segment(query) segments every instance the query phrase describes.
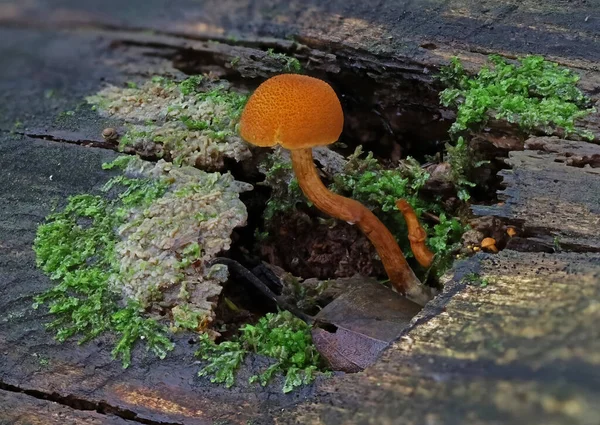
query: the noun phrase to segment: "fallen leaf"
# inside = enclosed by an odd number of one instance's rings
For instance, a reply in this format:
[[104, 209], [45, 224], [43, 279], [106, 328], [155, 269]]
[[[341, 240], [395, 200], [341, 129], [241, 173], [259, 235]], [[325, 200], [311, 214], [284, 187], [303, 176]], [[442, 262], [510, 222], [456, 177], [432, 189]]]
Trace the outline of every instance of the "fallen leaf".
[[373, 280], [365, 280], [337, 298], [323, 309], [315, 318], [315, 326], [312, 332], [313, 342], [332, 369], [348, 372], [359, 372], [374, 362], [385, 348], [398, 339], [413, 317], [421, 310], [420, 306]]

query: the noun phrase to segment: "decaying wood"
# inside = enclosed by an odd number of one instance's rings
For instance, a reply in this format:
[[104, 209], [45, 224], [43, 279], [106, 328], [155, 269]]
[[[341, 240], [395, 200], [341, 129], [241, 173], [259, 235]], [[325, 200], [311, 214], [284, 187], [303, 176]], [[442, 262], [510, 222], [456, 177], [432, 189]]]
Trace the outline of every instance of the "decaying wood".
[[[78, 108], [84, 98], [108, 83], [123, 85], [126, 81], [161, 75], [182, 78], [185, 73], [212, 72], [249, 88], [286, 65], [267, 51], [294, 55], [310, 73], [329, 79], [342, 94], [347, 116], [346, 137], [361, 137], [367, 151], [395, 140], [408, 144], [444, 139], [454, 113], [439, 107], [435, 71], [457, 54], [470, 72], [478, 70], [490, 52], [511, 58], [534, 52], [574, 68], [582, 77], [580, 86], [596, 101], [600, 86], [599, 12], [596, 2], [480, 1], [468, 0], [366, 3], [362, 1], [198, 0], [131, 2], [65, 0], [58, 6], [52, 2], [8, 0], [0, 4], [0, 112], [0, 167], [2, 174], [0, 217], [0, 383], [28, 394], [0, 392], [0, 419], [12, 423], [22, 419], [36, 424], [36, 413], [16, 416], [33, 408], [48, 413], [46, 424], [58, 417], [77, 423], [120, 423], [118, 419], [97, 412], [114, 412], [132, 421], [148, 423], [245, 423], [502, 424], [595, 424], [600, 413], [598, 309], [600, 264], [599, 254], [554, 252], [563, 249], [599, 251], [597, 146], [550, 139], [530, 139], [527, 151], [511, 153], [506, 179], [505, 204], [475, 211], [500, 216], [523, 231], [508, 243], [511, 248], [537, 251], [529, 253], [505, 251], [496, 256], [480, 255], [459, 265], [442, 294], [424, 310], [401, 339], [376, 364], [362, 373], [336, 377], [283, 397], [277, 383], [265, 389], [245, 384], [253, 368], [265, 359], [249, 359], [233, 391], [195, 377], [198, 367], [189, 349], [180, 349], [162, 362], [136, 351], [134, 365], [124, 372], [110, 357], [111, 340], [81, 346], [56, 343], [42, 325], [49, 319], [42, 310], [31, 310], [32, 299], [50, 284], [35, 267], [31, 246], [38, 223], [69, 195], [95, 190], [108, 178], [99, 165], [115, 156], [110, 150], [69, 145], [62, 142], [112, 148], [99, 137], [103, 128], [122, 125]], [[51, 397], [66, 406], [84, 406], [92, 410], [74, 412], [38, 398]], [[596, 135], [600, 128], [596, 114], [583, 122]], [[502, 128], [511, 144], [520, 144], [511, 127]], [[364, 121], [378, 123], [364, 132]]]
[[371, 367], [362, 372], [323, 382], [317, 393], [317, 402], [307, 402], [285, 412], [278, 424], [328, 424], [353, 423], [378, 424], [592, 424], [600, 414], [599, 357], [600, 331], [596, 324], [600, 317], [598, 302], [600, 294], [600, 254], [555, 254], [523, 253], [505, 251], [497, 255], [481, 254], [461, 264], [441, 295], [418, 316], [411, 329]]
[[94, 411], [85, 408], [75, 409], [50, 401], [42, 400], [26, 394], [0, 390], [0, 423], [14, 425], [126, 425], [132, 423], [117, 416], [98, 413]]
[[491, 215], [501, 217], [521, 228], [522, 232], [510, 241], [507, 247], [551, 251], [563, 249], [581, 251], [600, 251], [600, 145], [542, 137], [527, 139], [524, 151], [511, 152], [506, 162], [511, 168], [500, 172], [506, 189], [499, 193], [500, 204], [489, 206], [474, 206], [473, 210], [476, 215]]

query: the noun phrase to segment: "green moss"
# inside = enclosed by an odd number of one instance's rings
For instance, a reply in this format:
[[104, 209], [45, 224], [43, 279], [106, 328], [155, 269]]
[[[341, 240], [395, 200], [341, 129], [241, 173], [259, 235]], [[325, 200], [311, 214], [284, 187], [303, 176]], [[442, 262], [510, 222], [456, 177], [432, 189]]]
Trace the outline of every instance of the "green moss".
[[181, 304], [172, 309], [173, 317], [173, 325], [172, 330], [176, 331], [180, 329], [185, 329], [189, 330], [194, 331], [200, 328], [204, 315], [202, 312], [195, 311], [190, 305], [185, 304]]
[[264, 161], [260, 164], [259, 168], [265, 175], [265, 179], [261, 184], [272, 188], [272, 193], [266, 205], [263, 215], [265, 222], [269, 223], [277, 214], [284, 214], [294, 209], [298, 203], [307, 203], [306, 199], [301, 190], [296, 179], [293, 174], [291, 162], [283, 158], [281, 149], [276, 149], [266, 157]]
[[275, 53], [273, 49], [269, 48], [267, 51], [267, 56], [274, 59], [282, 64], [282, 71], [285, 73], [302, 73], [302, 68], [301, 64], [298, 59], [288, 55], [281, 53]]
[[[147, 179], [131, 179], [117, 175], [106, 184], [103, 191], [115, 191], [118, 195], [113, 199], [91, 194], [71, 196], [64, 210], [49, 216], [44, 224], [39, 226], [34, 244], [38, 266], [56, 282], [54, 286], [36, 298], [34, 308], [45, 304], [54, 318], [47, 326], [56, 332], [56, 337], [60, 342], [79, 334], [81, 344], [107, 331], [117, 335], [118, 340], [112, 352], [113, 356], [121, 359], [125, 368], [130, 364], [132, 346], [143, 339], [149, 349], [162, 358], [173, 347], [165, 333], [166, 329], [154, 320], [142, 317], [141, 307], [133, 302], [123, 305], [118, 294], [108, 284], [112, 276], [118, 274], [119, 265], [115, 255], [115, 247], [118, 241], [116, 230], [125, 220], [125, 211], [133, 206], [142, 207], [163, 194], [167, 186], [165, 182]], [[106, 164], [105, 169], [125, 165], [128, 161], [118, 158], [113, 164]]]
[[295, 388], [313, 381], [316, 373], [319, 369], [320, 356], [312, 343], [310, 328], [305, 322], [285, 311], [275, 314], [269, 313], [258, 321], [257, 325], [246, 325], [242, 328], [239, 339], [222, 343], [217, 345], [205, 335], [201, 338], [201, 346], [196, 355], [210, 362], [199, 372], [199, 376], [211, 376], [211, 382], [225, 383], [226, 387], [231, 387], [235, 381], [235, 373], [248, 351], [274, 358], [275, 362], [260, 374], [251, 377], [249, 382], [258, 382], [264, 386], [278, 373], [285, 375], [285, 381], [282, 389], [284, 393], [290, 392]]
[[483, 277], [476, 273], [472, 272], [465, 275], [461, 280], [461, 282], [470, 285], [477, 286], [481, 288], [486, 288], [490, 283], [488, 279]]
[[203, 79], [203, 76], [193, 76], [179, 83], [179, 91], [184, 95], [189, 95], [196, 92]]
[[567, 69], [545, 60], [540, 56], [529, 56], [519, 59], [515, 65], [496, 55], [489, 56], [491, 65], [482, 68], [475, 77], [468, 76], [458, 58], [453, 58], [450, 65], [441, 70], [441, 80], [449, 87], [440, 94], [441, 103], [445, 106], [456, 107], [458, 111], [456, 121], [451, 128], [451, 134], [456, 135], [477, 125], [485, 124], [488, 118], [492, 117], [514, 123], [526, 130], [538, 128], [551, 135], [554, 126], [561, 127], [566, 134], [577, 134], [593, 139], [592, 133], [575, 128], [576, 120], [594, 112], [594, 108], [589, 107], [589, 100], [576, 86], [580, 76]]
[[119, 151], [123, 152], [126, 147], [130, 147], [134, 145], [137, 141], [142, 140], [146, 140], [151, 137], [151, 133], [150, 128], [142, 130], [138, 129], [130, 128], [119, 140]]
[[455, 185], [459, 199], [467, 202], [470, 198], [470, 189], [476, 186], [471, 177], [474, 170], [483, 165], [490, 162], [486, 160], [476, 161], [476, 154], [461, 135], [454, 145], [448, 143], [445, 145], [447, 153], [447, 160], [450, 165], [450, 181]]
[[188, 116], [182, 116], [180, 119], [189, 130], [196, 130], [200, 131], [208, 129], [210, 127], [210, 123], [206, 121], [202, 120], [194, 120]]
[[242, 111], [248, 99], [248, 96], [237, 92], [228, 90], [222, 86], [218, 86], [210, 91], [201, 92], [197, 93], [197, 98], [201, 100], [211, 100], [216, 103], [222, 105], [226, 108], [229, 118], [235, 120], [239, 119]]
[[161, 76], [154, 76], [151, 78], [151, 82], [160, 86], [164, 88], [169, 88], [173, 87], [177, 85], [177, 83], [171, 79]]

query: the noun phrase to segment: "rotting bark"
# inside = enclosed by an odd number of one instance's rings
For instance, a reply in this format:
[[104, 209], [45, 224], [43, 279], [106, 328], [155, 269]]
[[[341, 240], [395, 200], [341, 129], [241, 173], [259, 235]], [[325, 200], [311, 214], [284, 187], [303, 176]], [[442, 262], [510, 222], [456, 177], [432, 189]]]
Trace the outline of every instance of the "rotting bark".
[[[560, 247], [593, 252], [598, 246], [591, 192], [565, 206], [564, 223], [581, 211], [583, 231], [566, 231], [555, 223], [529, 227], [537, 232], [523, 234], [525, 247], [535, 253], [504, 252], [497, 256], [480, 255], [460, 266], [445, 290], [414, 323], [412, 328], [377, 364], [362, 374], [337, 378], [288, 397], [247, 385], [231, 392], [192, 378], [197, 369], [189, 355], [178, 351], [165, 364], [148, 358], [125, 372], [110, 359], [107, 340], [95, 345], [56, 344], [41, 326], [45, 315], [30, 310], [32, 296], [48, 286], [34, 266], [30, 247], [36, 225], [50, 210], [52, 202], [63, 202], [67, 195], [92, 190], [105, 176], [99, 172], [98, 150], [14, 137], [6, 132], [1, 139], [4, 182], [2, 189], [0, 259], [1, 328], [0, 333], [0, 381], [43, 396], [55, 394], [84, 403], [104, 403], [123, 412], [135, 412], [137, 420], [170, 423], [208, 423], [217, 420], [292, 423], [394, 423], [401, 418], [407, 423], [456, 423], [591, 424], [597, 422], [599, 400], [597, 344], [598, 255], [561, 253], [544, 256], [537, 251], [555, 251], [553, 232], [558, 232]], [[56, 115], [98, 89], [105, 80], [119, 85], [130, 79], [157, 74], [180, 76], [185, 72], [220, 71], [232, 79], [280, 71], [265, 59], [267, 47], [297, 56], [311, 73], [329, 78], [346, 97], [345, 107], [349, 110], [348, 133], [357, 133], [359, 122], [375, 122], [377, 129], [364, 138], [367, 151], [382, 140], [383, 152], [391, 152], [390, 144], [442, 138], [454, 114], [439, 108], [433, 71], [457, 53], [473, 72], [489, 53], [500, 52], [509, 57], [531, 52], [543, 54], [583, 73], [582, 88], [596, 100], [599, 90], [597, 66], [600, 54], [595, 38], [599, 26], [597, 5], [528, 1], [515, 5], [505, 0], [488, 5], [461, 0], [446, 2], [382, 3], [375, 6], [344, 1], [322, 2], [247, 1], [169, 1], [169, 8], [153, 0], [138, 7], [122, 7], [123, 2], [64, 1], [61, 8], [51, 3], [6, 1], [0, 7], [1, 47], [8, 66], [0, 66], [1, 128], [10, 132], [19, 120], [27, 132], [64, 140], [56, 133], [70, 126], [77, 134], [72, 140], [100, 140], [101, 129], [113, 123], [85, 113], [65, 123], [56, 123]], [[569, 186], [550, 186], [558, 199], [592, 185], [596, 175], [588, 169], [553, 164], [553, 176], [568, 177]], [[512, 153], [514, 175], [539, 171], [562, 153], [537, 153]], [[549, 216], [556, 213], [507, 199], [517, 212], [494, 211], [519, 225], [529, 216]], [[589, 144], [567, 149], [589, 159], [573, 160], [572, 164], [596, 164]], [[490, 280], [487, 289], [460, 283], [468, 272]], [[45, 97], [45, 91], [58, 88], [65, 91], [60, 102]], [[586, 121], [585, 127], [598, 134], [597, 114]], [[529, 197], [535, 189], [506, 181]], [[227, 67], [239, 55], [242, 68]], [[48, 368], [33, 353], [49, 358]], [[241, 36], [238, 41], [227, 38], [230, 31]], [[285, 32], [294, 35], [296, 41], [284, 40]], [[292, 406], [308, 396], [308, 404]], [[72, 28], [72, 32], [58, 32], [55, 28]], [[27, 407], [33, 400], [19, 398]], [[223, 43], [206, 43], [211, 37]]]
[[351, 423], [393, 424], [464, 423], [465, 419], [472, 424], [592, 424], [600, 414], [598, 376], [600, 335], [596, 322], [600, 319], [597, 301], [600, 291], [600, 256], [596, 254], [563, 253], [554, 255], [505, 251], [497, 255], [480, 254], [459, 266], [446, 284], [444, 293], [433, 301], [415, 320], [411, 329], [371, 367], [362, 372], [323, 382], [316, 395], [318, 402], [304, 403], [283, 413], [277, 423], [328, 424]]
[[85, 409], [74, 409], [57, 403], [53, 401], [49, 401], [25, 394], [11, 391], [0, 390], [0, 423], [14, 425], [124, 425], [131, 424], [132, 422], [110, 414], [103, 414]]
[[474, 213], [481, 216], [490, 215], [500, 217], [520, 229], [518, 235], [508, 241], [508, 248], [526, 250], [552, 252], [562, 250], [584, 252], [600, 252], [600, 149], [600, 145], [543, 137], [536, 137], [526, 140], [524, 151], [511, 152], [506, 162], [511, 168], [501, 172], [505, 189], [499, 193], [500, 204], [489, 206], [476, 206], [472, 208]]

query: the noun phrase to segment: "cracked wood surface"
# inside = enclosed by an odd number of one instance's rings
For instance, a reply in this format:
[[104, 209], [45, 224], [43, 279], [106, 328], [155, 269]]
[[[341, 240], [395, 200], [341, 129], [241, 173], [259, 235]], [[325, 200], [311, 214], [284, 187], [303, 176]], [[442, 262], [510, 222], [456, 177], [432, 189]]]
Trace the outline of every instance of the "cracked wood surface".
[[[596, 424], [600, 413], [600, 332], [597, 323], [600, 318], [600, 254], [545, 254], [504, 251], [497, 255], [480, 254], [459, 265], [452, 279], [447, 283], [443, 294], [428, 306], [410, 331], [382, 355], [377, 363], [363, 372], [324, 382], [317, 393], [319, 402], [302, 404], [284, 413], [277, 424], [465, 424]], [[486, 281], [487, 287], [465, 284], [472, 272]]]
[[[133, 366], [125, 371], [110, 359], [110, 339], [82, 346], [56, 343], [44, 329], [45, 313], [31, 310], [32, 297], [50, 285], [35, 267], [31, 245], [37, 224], [69, 195], [97, 189], [108, 177], [99, 164], [115, 156], [110, 150], [70, 145], [62, 142], [111, 148], [100, 137], [101, 129], [121, 123], [102, 119], [81, 105], [85, 96], [95, 93], [106, 82], [121, 85], [128, 80], [158, 74], [181, 77], [183, 72], [216, 72], [233, 80], [263, 78], [279, 70], [277, 63], [267, 61], [266, 47], [297, 55], [307, 70], [329, 78], [362, 102], [361, 84], [374, 91], [370, 107], [396, 112], [429, 111], [432, 121], [415, 123], [415, 131], [427, 131], [428, 123], [438, 121], [437, 88], [430, 72], [457, 53], [471, 70], [483, 63], [485, 53], [498, 52], [511, 56], [536, 52], [574, 67], [582, 76], [582, 86], [594, 99], [600, 92], [597, 64], [600, 59], [598, 6], [596, 2], [522, 2], [428, 1], [367, 3], [336, 0], [331, 2], [151, 0], [145, 2], [8, 0], [0, 3], [0, 52], [5, 60], [0, 67], [0, 167], [2, 174], [0, 221], [0, 383], [29, 393], [0, 392], [0, 406], [16, 406], [7, 413], [0, 410], [0, 420], [10, 423], [23, 417], [35, 424], [35, 413], [17, 417], [18, 410], [43, 409], [78, 423], [121, 423], [120, 417], [144, 423], [188, 424], [205, 423], [352, 423], [463, 424], [595, 424], [600, 413], [597, 324], [600, 275], [598, 254], [501, 252], [498, 256], [481, 255], [458, 265], [443, 294], [424, 311], [412, 329], [373, 366], [360, 374], [335, 377], [288, 396], [280, 395], [278, 383], [265, 389], [242, 384], [260, 359], [251, 359], [239, 380], [242, 385], [230, 391], [194, 377], [197, 370], [191, 351], [181, 348], [161, 363], [136, 351]], [[599, 242], [593, 226], [599, 211], [591, 209], [598, 175], [586, 168], [567, 167], [569, 149], [585, 156], [596, 147], [570, 144], [567, 150], [554, 151], [530, 145], [531, 151], [511, 154], [513, 175], [538, 174], [557, 157], [566, 159], [547, 168], [561, 176], [552, 188], [558, 199], [568, 196], [586, 211], [567, 204], [567, 212], [585, 211], [585, 222], [567, 213], [560, 219], [567, 224], [571, 218], [585, 226], [575, 232], [557, 234], [565, 249], [595, 250]], [[561, 229], [558, 222], [546, 230], [523, 234], [525, 243], [514, 247], [550, 251], [549, 243]], [[548, 217], [538, 204], [514, 202], [510, 215], [497, 209], [492, 212], [506, 218]], [[463, 284], [463, 277], [473, 272], [490, 281], [486, 288]], [[514, 185], [523, 197], [536, 198], [535, 187]], [[597, 115], [585, 125], [598, 134]], [[583, 186], [590, 190], [574, 199]], [[239, 56], [240, 67], [229, 66]], [[61, 407], [40, 398], [55, 399]]]
[[15, 425], [122, 425], [131, 424], [131, 422], [115, 416], [98, 413], [94, 411], [84, 410], [75, 410], [60, 404], [54, 402], [38, 399], [26, 394], [0, 390], [0, 424]]
[[521, 236], [510, 241], [507, 247], [551, 252], [562, 249], [579, 251], [600, 252], [600, 145], [543, 137], [535, 137], [525, 141], [525, 151], [510, 152], [509, 157], [505, 162], [511, 167], [499, 173], [506, 188], [499, 193], [500, 204], [489, 206], [473, 206], [473, 212], [477, 215], [491, 215], [503, 218], [521, 228]]

